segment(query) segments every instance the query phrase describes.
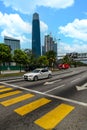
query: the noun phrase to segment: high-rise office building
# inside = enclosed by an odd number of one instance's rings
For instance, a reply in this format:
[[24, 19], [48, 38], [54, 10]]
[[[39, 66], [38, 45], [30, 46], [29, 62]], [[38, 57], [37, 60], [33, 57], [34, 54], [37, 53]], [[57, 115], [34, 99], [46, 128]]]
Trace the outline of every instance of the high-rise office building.
[[6, 36], [4, 36], [4, 44], [8, 45], [11, 49], [11, 53], [14, 54], [14, 50], [19, 49], [20, 49], [20, 40], [10, 37]]
[[44, 42], [44, 47], [43, 45], [42, 50], [43, 54], [44, 54], [49, 51], [51, 51], [51, 50], [55, 52], [57, 56], [57, 44], [51, 35], [45, 35]]
[[32, 52], [35, 57], [37, 57], [41, 56], [41, 46], [40, 33], [40, 28], [39, 15], [38, 13], [34, 13], [33, 15], [32, 26]]

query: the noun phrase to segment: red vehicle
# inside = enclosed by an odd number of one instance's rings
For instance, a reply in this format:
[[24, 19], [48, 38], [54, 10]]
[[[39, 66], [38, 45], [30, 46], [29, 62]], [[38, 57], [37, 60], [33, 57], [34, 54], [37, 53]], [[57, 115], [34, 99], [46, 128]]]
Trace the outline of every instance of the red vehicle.
[[62, 64], [59, 64], [58, 67], [60, 69], [66, 69], [70, 68], [70, 65], [66, 63]]

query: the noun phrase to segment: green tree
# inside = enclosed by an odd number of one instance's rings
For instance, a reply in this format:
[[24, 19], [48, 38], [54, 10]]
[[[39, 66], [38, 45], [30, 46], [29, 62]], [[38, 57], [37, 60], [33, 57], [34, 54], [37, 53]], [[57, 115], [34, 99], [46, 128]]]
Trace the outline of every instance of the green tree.
[[20, 65], [20, 73], [21, 71], [21, 67], [26, 65], [30, 62], [29, 61], [27, 54], [23, 51], [19, 49], [17, 49], [14, 51], [14, 55], [13, 58], [15, 62], [19, 65]]
[[44, 67], [49, 65], [49, 63], [46, 56], [42, 55], [44, 56], [41, 56], [38, 58], [38, 62], [40, 66]]
[[10, 62], [12, 59], [11, 51], [10, 47], [2, 43], [0, 45], [0, 75], [1, 73], [1, 64], [5, 62]]
[[32, 54], [32, 50], [29, 49], [25, 49], [24, 51], [27, 55], [30, 62], [31, 62], [33, 55]]
[[55, 52], [51, 50], [51, 51], [46, 52], [46, 55], [49, 62], [49, 67], [50, 65], [53, 69], [54, 64], [56, 61], [56, 55], [57, 57], [56, 53], [57, 52]]
[[62, 62], [65, 63], [71, 64], [72, 60], [69, 56], [68, 57], [67, 55], [63, 57]]
[[37, 67], [38, 65], [38, 58], [37, 58], [32, 54], [32, 50], [28, 49], [26, 49], [23, 51], [27, 54], [29, 61], [29, 63], [27, 67], [29, 67], [33, 69]]

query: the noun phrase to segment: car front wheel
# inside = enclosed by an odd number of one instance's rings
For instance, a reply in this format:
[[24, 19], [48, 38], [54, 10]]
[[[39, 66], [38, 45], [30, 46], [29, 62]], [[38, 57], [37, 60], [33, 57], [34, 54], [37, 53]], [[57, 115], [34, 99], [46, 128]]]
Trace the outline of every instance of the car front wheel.
[[34, 81], [37, 81], [38, 79], [38, 77], [36, 75], [34, 78]]
[[48, 78], [51, 78], [53, 76], [50, 74], [49, 73]]

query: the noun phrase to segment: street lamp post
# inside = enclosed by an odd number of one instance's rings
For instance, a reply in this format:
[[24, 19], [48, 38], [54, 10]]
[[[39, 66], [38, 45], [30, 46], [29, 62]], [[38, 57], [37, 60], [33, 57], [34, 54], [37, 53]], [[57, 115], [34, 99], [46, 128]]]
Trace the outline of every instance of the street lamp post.
[[[57, 59], [59, 55], [59, 47], [58, 45], [57, 47]], [[61, 39], [59, 38], [57, 40], [58, 42], [57, 42], [59, 46], [59, 42]]]

